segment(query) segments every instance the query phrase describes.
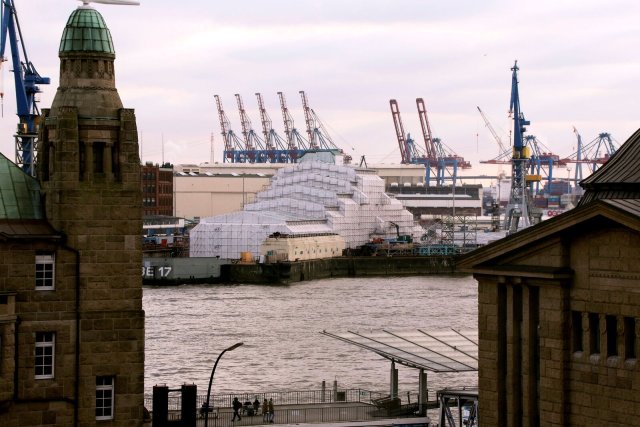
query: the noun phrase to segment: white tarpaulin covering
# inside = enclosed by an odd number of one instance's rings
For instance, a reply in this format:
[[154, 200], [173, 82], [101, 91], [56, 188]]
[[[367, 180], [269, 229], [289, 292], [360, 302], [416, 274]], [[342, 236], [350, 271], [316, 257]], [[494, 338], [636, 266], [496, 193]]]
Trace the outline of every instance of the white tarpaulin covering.
[[195, 257], [209, 257], [216, 256], [227, 259], [239, 259], [241, 252], [252, 252], [255, 258], [260, 255], [260, 246], [266, 237], [274, 233], [290, 234], [337, 233], [343, 237], [347, 248], [353, 248], [368, 242], [372, 236], [395, 238], [397, 230], [391, 223], [398, 224], [400, 234], [409, 234], [419, 239], [422, 229], [414, 224], [413, 215], [397, 200], [384, 192], [384, 181], [370, 170], [357, 169], [352, 166], [338, 165], [313, 160], [299, 163], [279, 170], [272, 179], [269, 188], [257, 194], [255, 202], [245, 206], [243, 211], [203, 219], [190, 233], [190, 256]]

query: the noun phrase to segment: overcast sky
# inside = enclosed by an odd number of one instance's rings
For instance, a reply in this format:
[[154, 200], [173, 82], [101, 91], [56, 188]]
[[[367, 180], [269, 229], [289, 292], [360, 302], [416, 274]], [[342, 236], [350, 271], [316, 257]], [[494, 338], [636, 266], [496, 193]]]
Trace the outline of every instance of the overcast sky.
[[[368, 162], [400, 163], [400, 157], [388, 100], [397, 99], [405, 128], [423, 146], [415, 101], [419, 96], [425, 100], [433, 133], [472, 163], [495, 157], [499, 151], [475, 107], [479, 105], [505, 140], [509, 138], [510, 123], [507, 117], [511, 86], [511, 66], [518, 59], [521, 108], [531, 125], [527, 130], [560, 156], [575, 151], [574, 125], [586, 143], [606, 131], [621, 144], [640, 126], [640, 25], [640, 2], [629, 0], [546, 0], [528, 1], [504, 0], [257, 0], [143, 0], [140, 7], [94, 4], [109, 25], [116, 48], [116, 83], [125, 107], [135, 109], [144, 162], [204, 163], [211, 159], [211, 135], [214, 135], [214, 161], [222, 161], [222, 138], [213, 94], [219, 94], [237, 135], [241, 132], [234, 94], [241, 94], [256, 131], [262, 132], [254, 93], [261, 92], [276, 130], [284, 135], [277, 91], [283, 92], [298, 129], [305, 129], [299, 93], [302, 89], [338, 146], [358, 160], [364, 154]], [[52, 85], [42, 86], [40, 108], [49, 107], [59, 82], [58, 45], [68, 16], [81, 2], [70, 0], [15, 0], [30, 60], [41, 75], [51, 77]], [[10, 62], [3, 67], [4, 115], [0, 122], [0, 150], [14, 159], [15, 102]]]

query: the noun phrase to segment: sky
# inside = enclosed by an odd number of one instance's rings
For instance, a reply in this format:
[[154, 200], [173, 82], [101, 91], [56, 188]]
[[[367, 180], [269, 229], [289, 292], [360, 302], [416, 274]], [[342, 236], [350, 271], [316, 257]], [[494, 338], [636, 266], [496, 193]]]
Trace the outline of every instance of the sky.
[[[477, 162], [497, 157], [499, 150], [476, 108], [480, 107], [505, 142], [512, 126], [508, 116], [511, 88], [511, 66], [518, 60], [521, 110], [531, 123], [527, 130], [555, 153], [566, 157], [576, 150], [575, 126], [586, 143], [606, 131], [620, 145], [640, 126], [640, 28], [640, 2], [629, 0], [540, 0], [534, 1], [472, 0], [184, 0], [141, 0], [141, 6], [94, 5], [110, 28], [116, 51], [116, 84], [125, 108], [135, 108], [143, 161], [181, 163], [222, 162], [223, 144], [214, 95], [219, 95], [236, 134], [242, 133], [234, 95], [239, 92], [256, 131], [262, 133], [255, 92], [260, 92], [278, 134], [285, 136], [277, 92], [284, 92], [297, 129], [304, 130], [304, 119], [299, 90], [305, 90], [311, 108], [317, 113], [336, 145], [358, 161], [364, 154], [367, 163], [400, 163], [401, 159], [389, 105], [390, 98], [398, 102], [405, 130], [423, 145], [415, 98], [424, 98], [432, 131], [454, 152], [481, 169]], [[14, 0], [29, 58], [40, 74], [51, 78], [51, 85], [41, 86], [40, 108], [49, 108], [59, 83], [58, 44], [68, 17], [81, 2], [72, 0]], [[14, 159], [15, 101], [11, 63], [2, 66], [3, 116], [0, 120], [0, 151]]]

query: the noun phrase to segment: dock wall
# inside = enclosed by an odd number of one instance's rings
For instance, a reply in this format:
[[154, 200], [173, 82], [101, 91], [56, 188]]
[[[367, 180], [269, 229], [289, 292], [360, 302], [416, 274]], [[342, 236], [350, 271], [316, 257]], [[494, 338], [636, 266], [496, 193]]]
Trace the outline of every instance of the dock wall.
[[336, 277], [373, 277], [396, 276], [410, 276], [436, 274], [448, 274], [455, 273], [455, 263], [453, 257], [341, 257], [335, 258], [268, 264], [245, 264], [239, 263], [222, 266], [221, 282], [240, 283], [287, 283]]

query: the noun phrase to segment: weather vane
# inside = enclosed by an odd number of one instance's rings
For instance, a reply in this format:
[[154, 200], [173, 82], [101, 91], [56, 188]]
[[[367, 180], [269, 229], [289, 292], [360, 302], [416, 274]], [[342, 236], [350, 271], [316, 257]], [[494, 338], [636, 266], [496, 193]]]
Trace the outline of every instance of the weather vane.
[[140, 1], [126, 0], [80, 0], [78, 1], [82, 1], [83, 5], [87, 6], [91, 3], [111, 4], [116, 5], [140, 5]]

